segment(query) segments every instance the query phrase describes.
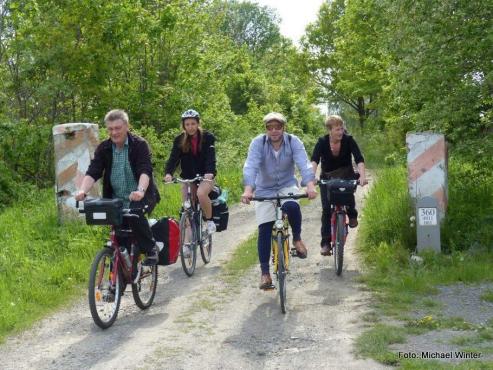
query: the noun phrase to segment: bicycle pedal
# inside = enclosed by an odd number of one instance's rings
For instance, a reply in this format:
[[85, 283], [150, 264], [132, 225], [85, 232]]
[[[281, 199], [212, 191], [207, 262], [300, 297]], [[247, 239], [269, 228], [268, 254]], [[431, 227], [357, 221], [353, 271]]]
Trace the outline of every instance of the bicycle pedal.
[[276, 289], [275, 285], [273, 284], [269, 285], [271, 286], [267, 286], [263, 288], [262, 289], [262, 290], [267, 291], [271, 291]]

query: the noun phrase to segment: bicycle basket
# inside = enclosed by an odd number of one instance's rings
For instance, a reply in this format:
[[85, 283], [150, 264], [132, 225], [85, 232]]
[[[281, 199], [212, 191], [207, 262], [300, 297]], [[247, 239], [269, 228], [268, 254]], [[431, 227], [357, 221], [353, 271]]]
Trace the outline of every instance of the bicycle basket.
[[123, 202], [121, 199], [111, 199], [101, 198], [99, 199], [89, 200], [84, 202], [84, 212], [86, 216], [86, 223], [89, 225], [113, 225], [118, 226], [122, 224], [123, 214], [122, 216]]
[[334, 179], [328, 182], [326, 186], [328, 190], [327, 195], [330, 204], [341, 205], [350, 205], [353, 201], [354, 197], [353, 195], [356, 190], [357, 185], [352, 180]]

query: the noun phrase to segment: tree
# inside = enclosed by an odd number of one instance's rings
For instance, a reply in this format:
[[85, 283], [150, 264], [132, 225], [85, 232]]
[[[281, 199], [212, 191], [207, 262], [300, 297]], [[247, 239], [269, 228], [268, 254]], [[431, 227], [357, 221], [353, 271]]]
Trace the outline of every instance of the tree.
[[311, 69], [316, 76], [319, 85], [322, 89], [324, 98], [331, 102], [344, 103], [356, 111], [361, 128], [369, 117], [377, 111], [377, 100], [385, 82], [386, 58], [381, 47], [380, 36], [380, 15], [381, 10], [377, 2], [370, 0], [355, 0], [346, 3], [342, 1], [327, 2], [322, 5], [317, 21], [308, 27], [306, 36], [303, 41], [304, 49], [307, 53]]

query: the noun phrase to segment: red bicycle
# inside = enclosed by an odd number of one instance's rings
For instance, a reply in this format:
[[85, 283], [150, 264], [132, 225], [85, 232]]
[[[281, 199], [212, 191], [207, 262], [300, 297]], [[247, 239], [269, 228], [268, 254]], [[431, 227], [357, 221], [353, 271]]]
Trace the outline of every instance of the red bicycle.
[[344, 256], [344, 248], [348, 232], [348, 226], [347, 207], [352, 196], [356, 190], [358, 182], [358, 180], [331, 179], [329, 180], [319, 180], [319, 186], [326, 186], [331, 210], [331, 241], [332, 251], [334, 258], [336, 275], [341, 276]]
[[[131, 284], [133, 298], [137, 306], [142, 309], [147, 309], [152, 305], [156, 292], [158, 273], [157, 265], [145, 267], [142, 263], [142, 257], [135, 243], [131, 228], [122, 228], [123, 218], [140, 217], [134, 213], [142, 209], [123, 209], [122, 199], [93, 199], [84, 201], [84, 208], [78, 211], [86, 214], [86, 223], [92, 225], [111, 225], [110, 237], [105, 246], [97, 254], [93, 261], [90, 271], [88, 293], [89, 306], [93, 320], [100, 327], [104, 329], [108, 328], [116, 321], [122, 297], [126, 288], [127, 284]], [[129, 240], [128, 245], [120, 245], [119, 240]]]

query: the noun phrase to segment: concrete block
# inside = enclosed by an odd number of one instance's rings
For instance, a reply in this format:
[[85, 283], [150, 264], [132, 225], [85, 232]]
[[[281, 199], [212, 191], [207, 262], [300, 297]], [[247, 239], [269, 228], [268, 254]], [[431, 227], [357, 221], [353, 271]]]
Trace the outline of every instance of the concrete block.
[[[56, 201], [58, 209], [58, 219], [61, 224], [66, 220], [75, 218], [79, 216], [75, 206], [74, 194], [79, 187], [85, 174], [99, 142], [99, 130], [97, 124], [83, 123], [68, 123], [54, 126], [52, 130], [54, 142], [55, 156], [55, 174], [56, 178], [55, 185]], [[101, 194], [100, 189], [98, 184], [96, 184], [89, 195], [97, 197]]]

